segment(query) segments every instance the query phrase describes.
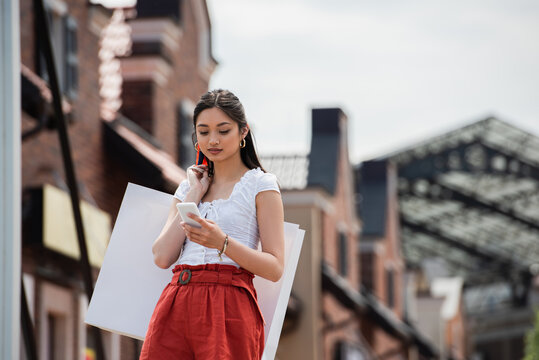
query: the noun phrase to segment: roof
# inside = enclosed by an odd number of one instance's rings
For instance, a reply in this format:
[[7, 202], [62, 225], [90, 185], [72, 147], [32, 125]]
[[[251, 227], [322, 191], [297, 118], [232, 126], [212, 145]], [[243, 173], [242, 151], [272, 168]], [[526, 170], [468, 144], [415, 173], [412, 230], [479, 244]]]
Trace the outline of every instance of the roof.
[[265, 156], [260, 157], [261, 163], [265, 170], [276, 175], [281, 189], [288, 190], [292, 190], [305, 189], [307, 186], [307, 178], [309, 161], [309, 157], [306, 155], [274, 155], [272, 156]]
[[414, 343], [418, 348], [421, 354], [430, 358], [438, 356], [438, 351], [430, 341], [421, 334], [412, 326], [399, 319], [390, 309], [385, 306], [373, 295], [366, 291], [357, 291], [348, 284], [347, 280], [342, 277], [327, 264], [323, 261], [322, 266], [322, 286], [323, 290], [329, 291], [343, 306], [353, 311], [360, 316], [367, 316], [373, 319], [374, 323], [382, 328], [387, 333], [407, 343]]
[[[39, 102], [44, 101], [52, 104], [52, 93], [47, 82], [25, 65], [22, 63], [20, 64], [21, 70], [21, 85], [22, 95], [21, 99], [23, 108], [31, 115], [35, 117], [40, 117], [39, 109]], [[66, 99], [62, 98], [62, 111], [67, 115], [72, 114], [72, 107]]]
[[395, 163], [398, 168], [399, 207], [402, 230], [403, 252], [408, 265], [420, 265], [424, 258], [443, 258], [451, 276], [462, 276], [466, 286], [483, 286], [490, 283], [513, 281], [527, 283], [530, 278], [530, 267], [539, 261], [539, 171], [539, 138], [498, 119], [490, 117], [467, 126], [433, 138], [416, 145], [380, 158]]

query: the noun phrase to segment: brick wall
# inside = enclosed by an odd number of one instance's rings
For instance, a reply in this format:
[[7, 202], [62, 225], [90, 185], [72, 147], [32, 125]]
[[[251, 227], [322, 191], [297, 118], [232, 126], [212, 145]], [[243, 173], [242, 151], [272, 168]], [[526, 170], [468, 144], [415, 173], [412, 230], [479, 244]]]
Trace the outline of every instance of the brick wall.
[[[403, 287], [404, 271], [404, 265], [400, 249], [400, 238], [398, 216], [398, 204], [396, 188], [396, 173], [392, 165], [388, 165], [388, 179], [386, 216], [385, 237], [371, 240], [374, 244], [372, 250], [365, 252], [362, 256], [372, 261], [372, 269], [369, 269], [372, 276], [372, 281], [373, 287], [371, 291], [385, 306], [391, 309], [396, 317], [402, 320], [404, 309]], [[374, 327], [365, 327], [364, 332], [369, 342], [375, 353], [379, 356], [391, 349], [397, 349], [402, 348], [401, 355], [407, 357], [406, 350], [400, 341], [389, 335], [380, 328]], [[393, 306], [390, 306], [388, 285], [388, 271], [391, 271], [393, 275]], [[367, 272], [365, 268], [363, 272]]]
[[[345, 254], [346, 262], [346, 272], [339, 274], [347, 280], [350, 287], [358, 291], [360, 282], [358, 249], [359, 239], [358, 232], [359, 230], [355, 210], [353, 185], [346, 141], [342, 140], [340, 146], [340, 150], [337, 169], [337, 180], [335, 194], [331, 201], [332, 211], [323, 213], [323, 260], [338, 272], [341, 267], [340, 261], [341, 260], [339, 234], [344, 236], [346, 250]], [[322, 305], [325, 331], [322, 332], [323, 340], [323, 359], [334, 359], [339, 342], [347, 342], [353, 344], [362, 344], [359, 335], [360, 324], [357, 314], [344, 308], [335, 298], [332, 294], [324, 293]], [[341, 138], [346, 139], [346, 119], [340, 119], [344, 123], [341, 128], [343, 132]]]
[[[86, 1], [72, 0], [64, 0], [67, 11], [77, 21], [78, 65], [78, 96], [70, 101], [73, 108], [72, 122], [68, 126], [69, 137], [76, 174], [82, 199], [84, 199], [109, 213], [114, 221], [116, 216], [128, 181], [137, 182], [137, 170], [129, 168], [121, 154], [106, 146], [103, 137], [103, 125], [99, 112], [100, 105], [98, 68], [99, 32], [99, 24], [103, 24], [103, 17], [110, 17], [110, 12], [98, 6], [89, 5]], [[197, 54], [198, 35], [191, 10], [191, 1], [183, 1], [185, 18], [183, 22], [183, 34], [178, 52], [173, 54], [174, 71], [166, 86], [158, 86], [152, 83], [151, 102], [155, 106], [150, 106], [147, 112], [158, 124], [153, 128], [157, 138], [163, 144], [163, 148], [173, 156], [177, 156], [176, 104], [185, 96], [196, 102], [201, 94], [207, 90], [208, 80], [198, 75]], [[67, 190], [58, 135], [56, 130], [43, 130], [34, 136], [27, 138], [22, 144], [22, 189], [47, 183]], [[21, 46], [21, 62], [36, 72], [33, 5], [31, 0], [20, 0]], [[140, 342], [125, 337], [121, 338], [121, 359], [133, 359], [140, 348]], [[23, 132], [32, 128], [37, 124], [37, 120], [22, 112], [22, 128]], [[34, 253], [25, 251], [23, 264], [35, 263]], [[124, 100], [127, 104], [134, 99], [129, 96], [137, 89], [126, 86]], [[37, 293], [36, 304], [40, 301]], [[143, 91], [142, 96], [148, 95]]]
[[[77, 36], [78, 48], [79, 76], [78, 97], [70, 101], [73, 107], [73, 121], [69, 124], [68, 131], [76, 175], [81, 187], [81, 194], [84, 199], [95, 203], [101, 208], [113, 212], [112, 203], [117, 203], [117, 199], [111, 198], [103, 180], [107, 177], [104, 166], [107, 162], [101, 138], [101, 121], [99, 115], [100, 97], [99, 99], [98, 71], [99, 61], [97, 57], [99, 42], [99, 36], [90, 30], [90, 22], [95, 14], [90, 12], [85, 2], [73, 0], [66, 2], [68, 13], [77, 20], [78, 27]], [[47, 182], [61, 187], [65, 180], [63, 165], [57, 130], [46, 130], [22, 142], [22, 183], [23, 187], [40, 184]], [[34, 41], [33, 9], [31, 0], [22, 0], [21, 5], [21, 35], [22, 63], [35, 70], [35, 49], [31, 45]], [[23, 113], [23, 128], [29, 128], [35, 125], [37, 121]]]
[[148, 80], [136, 80], [132, 81], [124, 81], [122, 89], [122, 114], [137, 124], [150, 134], [154, 134], [153, 110], [156, 105], [154, 102], [155, 92], [155, 86], [153, 82]]
[[[189, 99], [195, 104], [202, 94], [208, 91], [209, 79], [205, 78], [199, 68], [199, 31], [196, 23], [201, 15], [197, 12], [199, 0], [182, 1], [182, 20], [178, 23], [166, 18], [158, 19], [152, 18], [153, 22], [161, 22], [164, 28], [166, 24], [181, 28], [181, 33], [178, 50], [172, 52], [162, 44], [155, 46], [156, 39], [146, 42], [138, 40], [134, 43], [135, 48], [145, 49], [143, 53], [131, 55], [130, 60], [139, 59], [161, 59], [165, 65], [160, 66], [167, 68], [166, 81], [158, 81], [155, 77], [137, 81], [129, 81], [124, 84], [123, 103], [121, 112], [150, 131], [163, 147], [165, 151], [178, 161], [178, 122], [177, 109], [181, 99]], [[148, 20], [142, 19], [135, 19], [130, 22], [136, 25], [137, 21], [142, 22]], [[142, 88], [151, 88], [151, 95], [147, 92], [141, 92]]]
[[35, 70], [34, 51], [35, 44], [34, 33], [34, 24], [33, 1], [25, 0], [20, 0], [20, 33], [21, 45], [20, 49], [21, 55], [21, 59], [22, 63], [29, 67], [30, 69]]

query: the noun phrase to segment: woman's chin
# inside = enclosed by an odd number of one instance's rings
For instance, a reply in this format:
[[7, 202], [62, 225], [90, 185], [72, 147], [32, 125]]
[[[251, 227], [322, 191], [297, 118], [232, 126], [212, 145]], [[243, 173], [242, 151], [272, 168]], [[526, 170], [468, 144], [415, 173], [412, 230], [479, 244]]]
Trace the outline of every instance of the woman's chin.
[[214, 162], [222, 160], [222, 154], [220, 153], [216, 154], [211, 154], [205, 155], [207, 158], [209, 160], [213, 162]]

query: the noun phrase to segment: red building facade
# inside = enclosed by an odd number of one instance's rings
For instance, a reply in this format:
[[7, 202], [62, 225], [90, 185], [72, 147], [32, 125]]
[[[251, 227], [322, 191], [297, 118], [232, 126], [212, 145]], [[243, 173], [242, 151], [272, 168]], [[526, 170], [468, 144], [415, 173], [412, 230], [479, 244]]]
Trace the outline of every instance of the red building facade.
[[[65, 117], [67, 121], [71, 155], [79, 189], [88, 250], [95, 280], [112, 227], [128, 181], [171, 193], [185, 176], [183, 168], [191, 158], [192, 109], [199, 96], [207, 90], [210, 77], [217, 63], [211, 55], [210, 23], [205, 1], [197, 0], [168, 2], [177, 12], [150, 13], [148, 2], [140, 1], [135, 9], [125, 9], [131, 30], [132, 51], [121, 58], [122, 94], [115, 95], [123, 104], [113, 117], [102, 117], [103, 93], [103, 70], [99, 52], [103, 49], [103, 34], [115, 13], [107, 8], [84, 1], [66, 0], [44, 0]], [[94, 357], [95, 344], [83, 322], [87, 301], [81, 275], [76, 235], [74, 229], [62, 154], [55, 122], [48, 73], [44, 64], [43, 45], [37, 24], [36, 10], [31, 0], [20, 1], [22, 91], [23, 278], [35, 335], [37, 355], [43, 359], [79, 359], [84, 356]], [[109, 359], [137, 359], [141, 342], [103, 332], [105, 352]]]

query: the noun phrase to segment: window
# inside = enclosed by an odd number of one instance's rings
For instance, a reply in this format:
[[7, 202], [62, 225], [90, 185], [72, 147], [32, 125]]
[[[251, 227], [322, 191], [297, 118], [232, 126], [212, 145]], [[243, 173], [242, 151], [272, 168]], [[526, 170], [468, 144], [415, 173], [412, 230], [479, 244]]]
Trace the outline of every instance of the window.
[[338, 242], [339, 264], [339, 272], [342, 276], [346, 277], [348, 273], [348, 266], [347, 255], [348, 251], [347, 246], [347, 237], [345, 233], [339, 232], [338, 235]]
[[[60, 91], [71, 98], [76, 98], [77, 94], [78, 84], [77, 29], [77, 21], [67, 13], [67, 8], [64, 3], [57, 0], [49, 0], [45, 2], [45, 11], [49, 26], [50, 37]], [[49, 75], [47, 71], [44, 53], [43, 40], [39, 40], [39, 29], [36, 21], [36, 33], [37, 45], [36, 49], [37, 59], [37, 68], [41, 77], [46, 81], [50, 83]]]
[[65, 325], [66, 320], [64, 316], [52, 313], [49, 312], [47, 316], [48, 328], [48, 359], [55, 360], [60, 360], [65, 359], [67, 355], [66, 351], [66, 347], [64, 343], [65, 338], [66, 324]]
[[40, 345], [39, 350], [39, 358], [54, 360], [69, 359], [74, 352], [77, 336], [78, 338], [77, 323], [77, 309], [73, 295], [73, 289], [60, 286], [51, 283], [47, 281], [43, 281], [40, 286], [39, 301], [40, 301], [39, 308], [41, 309], [35, 320], [38, 338], [36, 340]]
[[78, 65], [77, 50], [78, 46], [77, 41], [77, 21], [72, 17], [68, 16], [63, 19], [64, 23], [65, 45], [65, 75], [64, 86], [65, 92], [69, 97], [74, 98], [77, 96], [78, 82]]
[[388, 307], [392, 308], [395, 306], [394, 291], [394, 274], [393, 270], [387, 268], [386, 273], [386, 285], [387, 303]]
[[361, 271], [361, 283], [369, 292], [374, 292], [375, 264], [375, 257], [374, 253], [370, 252], [363, 252], [360, 257], [361, 261], [360, 265]]

